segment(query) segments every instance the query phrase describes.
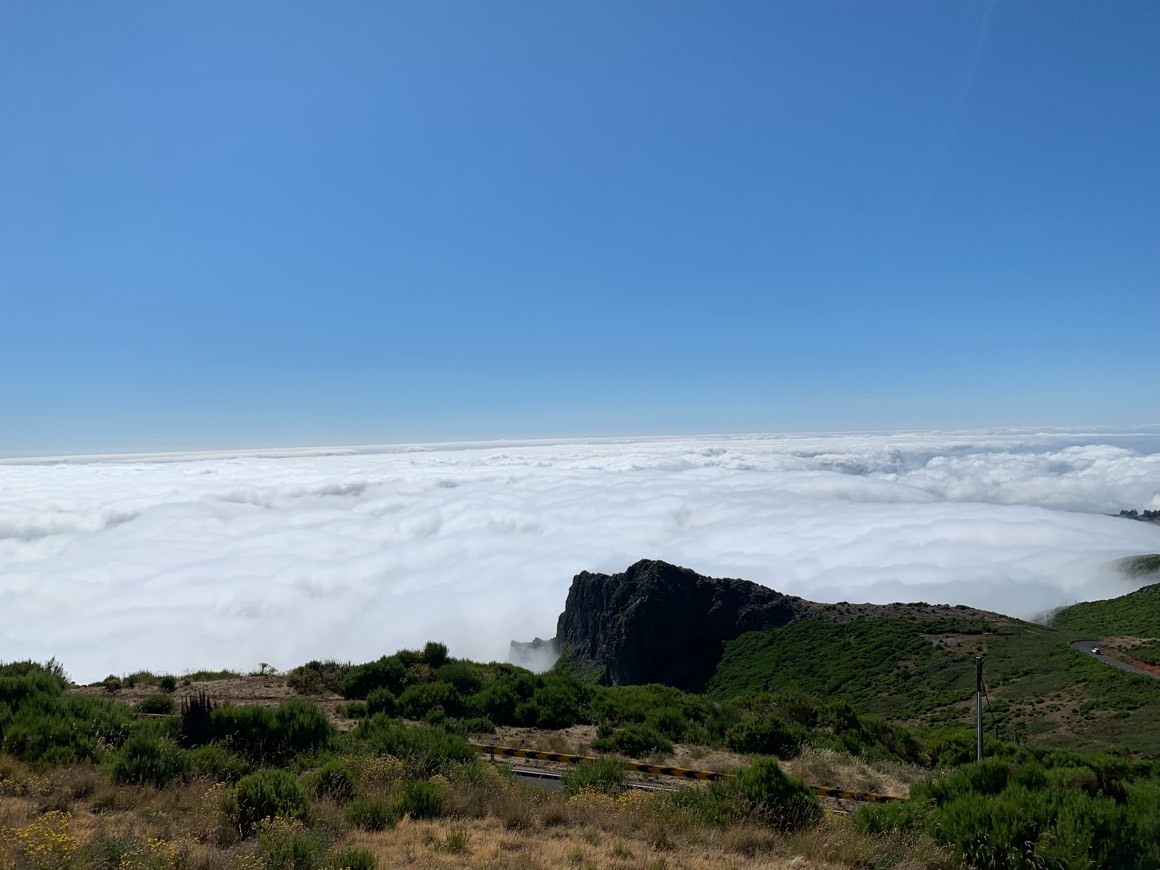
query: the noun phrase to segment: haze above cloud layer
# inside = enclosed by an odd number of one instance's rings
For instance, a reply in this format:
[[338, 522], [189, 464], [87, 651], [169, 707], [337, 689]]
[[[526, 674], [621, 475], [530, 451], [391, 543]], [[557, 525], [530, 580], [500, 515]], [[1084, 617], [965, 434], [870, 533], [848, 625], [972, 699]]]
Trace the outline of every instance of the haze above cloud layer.
[[346, 449], [0, 463], [0, 659], [59, 657], [77, 680], [142, 669], [177, 672], [202, 667], [254, 668], [260, 660], [288, 668], [312, 658], [363, 660], [434, 638], [447, 642], [455, 655], [503, 659], [510, 640], [552, 635], [572, 576], [580, 570], [618, 571], [640, 558], [662, 558], [714, 576], [740, 577], [820, 601], [933, 601], [968, 604], [1029, 618], [1071, 601], [1119, 595], [1132, 587], [1107, 564], [1126, 555], [1160, 551], [1160, 527], [1104, 515], [1126, 507], [1160, 508], [1160, 429], [1122, 433], [1004, 432], [720, 437]]

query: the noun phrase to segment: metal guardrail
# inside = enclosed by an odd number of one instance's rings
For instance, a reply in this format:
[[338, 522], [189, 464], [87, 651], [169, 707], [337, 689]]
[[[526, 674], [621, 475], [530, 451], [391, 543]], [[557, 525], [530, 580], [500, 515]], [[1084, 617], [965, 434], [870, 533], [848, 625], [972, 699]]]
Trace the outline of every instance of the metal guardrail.
[[[596, 757], [473, 743], [472, 748], [491, 757], [501, 756], [573, 764], [597, 760]], [[623, 763], [629, 771], [703, 781], [720, 781], [733, 779], [735, 774], [656, 765], [628, 761]], [[904, 802], [907, 798], [870, 792], [862, 792], [830, 787], [809, 785], [817, 796], [871, 803]]]

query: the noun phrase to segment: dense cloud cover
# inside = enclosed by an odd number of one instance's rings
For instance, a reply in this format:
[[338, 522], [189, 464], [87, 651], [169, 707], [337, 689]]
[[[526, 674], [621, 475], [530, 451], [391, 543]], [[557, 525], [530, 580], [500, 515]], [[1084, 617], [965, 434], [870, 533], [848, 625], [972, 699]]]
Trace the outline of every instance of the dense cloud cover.
[[1160, 551], [1160, 526], [1106, 516], [1126, 507], [1160, 509], [1160, 430], [1126, 433], [991, 432], [894, 435], [762, 436], [459, 445], [0, 463], [0, 660], [58, 657], [76, 678], [86, 680], [146, 667], [157, 672], [216, 666], [254, 668], [260, 660], [286, 668], [316, 657], [360, 660], [439, 638], [458, 656], [505, 658], [509, 640], [552, 635], [571, 577], [580, 570], [618, 571], [641, 557], [665, 559], [710, 575], [740, 577], [819, 601], [931, 601], [963, 603], [1031, 618], [1064, 603], [1121, 594], [1132, 586], [1106, 564], [1125, 555]]

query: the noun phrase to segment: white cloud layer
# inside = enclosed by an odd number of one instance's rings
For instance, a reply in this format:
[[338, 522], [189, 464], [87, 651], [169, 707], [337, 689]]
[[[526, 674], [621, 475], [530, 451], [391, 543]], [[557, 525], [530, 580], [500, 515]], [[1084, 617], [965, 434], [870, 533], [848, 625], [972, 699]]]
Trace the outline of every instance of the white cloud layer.
[[820, 601], [932, 601], [968, 604], [1030, 618], [1065, 603], [1122, 594], [1132, 587], [1106, 564], [1131, 553], [1160, 552], [1160, 526], [1105, 516], [1125, 507], [1160, 508], [1160, 429], [1118, 433], [1005, 432], [819, 436], [757, 436], [264, 452], [0, 463], [0, 660], [58, 657], [78, 680], [141, 669], [177, 672], [202, 667], [254, 668], [260, 660], [286, 668], [316, 657], [360, 661], [435, 638], [446, 641], [454, 654], [484, 659], [506, 657], [508, 640], [552, 635], [572, 575], [581, 570], [618, 571], [641, 557], [664, 559], [710, 575], [740, 577]]

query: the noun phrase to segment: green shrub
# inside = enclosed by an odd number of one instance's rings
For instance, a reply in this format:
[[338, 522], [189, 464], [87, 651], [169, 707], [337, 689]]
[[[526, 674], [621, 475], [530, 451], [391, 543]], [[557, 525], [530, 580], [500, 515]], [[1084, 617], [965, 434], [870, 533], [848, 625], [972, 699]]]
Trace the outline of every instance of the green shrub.
[[147, 670], [142, 670], [130, 674], [122, 679], [123, 685], [129, 688], [134, 688], [138, 685], [153, 685], [157, 683], [158, 678], [151, 672]]
[[733, 751], [742, 753], [771, 755], [784, 759], [794, 758], [801, 752], [801, 748], [809, 740], [809, 732], [804, 726], [775, 717], [762, 715], [744, 720], [730, 728], [725, 736], [726, 745]]
[[448, 713], [454, 713], [462, 706], [453, 686], [437, 681], [409, 686], [398, 698], [398, 710], [405, 717], [411, 719], [421, 719], [432, 709], [437, 707]]
[[351, 667], [347, 671], [338, 681], [338, 692], [348, 699], [365, 699], [369, 692], [377, 688], [385, 688], [397, 695], [403, 690], [406, 684], [406, 667], [399, 654], [389, 657], [385, 656], [376, 661]]
[[596, 750], [617, 752], [635, 757], [642, 757], [657, 751], [670, 754], [673, 749], [672, 741], [647, 724], [633, 723], [623, 728], [617, 729], [608, 736], [595, 740], [592, 745]]
[[707, 787], [689, 786], [665, 793], [658, 798], [660, 807], [664, 810], [692, 813], [701, 824], [719, 827], [728, 826], [746, 818], [751, 811], [751, 807], [734, 780], [710, 782]]
[[585, 722], [589, 718], [583, 713], [593, 690], [574, 678], [550, 674], [542, 678], [542, 683], [533, 693], [529, 700], [516, 709], [516, 718], [523, 724], [546, 729], [559, 729]]
[[349, 801], [354, 795], [354, 779], [346, 763], [339, 759], [332, 759], [316, 770], [311, 777], [311, 787], [315, 796], [321, 798], [327, 798], [342, 802]]
[[192, 777], [205, 778], [218, 782], [235, 782], [250, 772], [250, 765], [246, 758], [221, 746], [212, 744], [184, 751], [187, 774]]
[[483, 686], [483, 677], [477, 668], [465, 662], [450, 662], [438, 668], [436, 673], [436, 677], [438, 681], [451, 685], [458, 695], [465, 696], [473, 694], [481, 690]]
[[276, 769], [261, 771], [244, 777], [223, 796], [222, 807], [227, 822], [244, 837], [250, 836], [258, 823], [267, 818], [306, 819], [309, 809], [309, 797], [304, 787], [288, 772]]
[[873, 834], [889, 830], [922, 830], [944, 844], [953, 847], [969, 866], [1008, 867], [1038, 867], [1151, 868], [1160, 866], [1160, 781], [1142, 778], [1128, 782], [1135, 773], [1130, 763], [1118, 759], [1105, 767], [1097, 759], [1090, 768], [1080, 761], [1056, 756], [1050, 769], [1034, 763], [1011, 765], [994, 760], [972, 764], [913, 787], [910, 801], [898, 807], [877, 807], [860, 810], [853, 821], [864, 831]]
[[176, 743], [169, 739], [146, 733], [139, 733], [129, 738], [114, 757], [112, 772], [114, 781], [120, 783], [147, 784], [161, 788], [185, 772], [185, 759]]
[[611, 758], [599, 758], [581, 762], [563, 774], [564, 791], [566, 795], [573, 795], [585, 789], [598, 791], [606, 794], [619, 795], [628, 789], [624, 765], [618, 760]]
[[393, 826], [398, 822], [400, 814], [396, 805], [384, 800], [375, 798], [358, 798], [353, 800], [348, 804], [346, 814], [348, 822], [354, 826], [369, 831], [380, 831]]
[[425, 645], [422, 655], [423, 662], [433, 668], [437, 669], [444, 665], [448, 659], [448, 649], [446, 645], [442, 643], [433, 641], [428, 641]]
[[501, 670], [492, 683], [468, 698], [465, 705], [501, 725], [534, 724], [535, 710], [531, 715], [532, 723], [525, 722], [526, 706], [542, 680], [529, 672], [509, 666], [500, 666], [511, 670]]
[[381, 713], [392, 716], [398, 712], [398, 702], [395, 696], [388, 688], [377, 688], [368, 693], [365, 703], [365, 709], [367, 716]]
[[750, 804], [755, 815], [767, 823], [782, 830], [795, 830], [814, 822], [821, 817], [821, 807], [812, 790], [803, 782], [784, 773], [774, 760], [764, 759], [738, 771], [735, 781], [740, 792]]
[[211, 732], [215, 741], [226, 743], [228, 747], [245, 755], [256, 764], [286, 764], [296, 756], [326, 749], [334, 738], [334, 729], [325, 716], [315, 705], [300, 699], [291, 699], [272, 709], [256, 706], [231, 707], [227, 706], [214, 709], [211, 714]]
[[177, 686], [177, 681], [175, 676], [171, 675], [165, 675], [159, 678], [158, 684], [162, 691], [167, 693], [171, 693], [175, 691]]
[[104, 698], [65, 694], [63, 679], [49, 667], [27, 662], [0, 666], [0, 747], [24, 761], [63, 764], [98, 760], [105, 747], [119, 747], [129, 735], [133, 714], [127, 708]]
[[372, 751], [378, 754], [393, 756], [403, 762], [412, 777], [425, 777], [440, 772], [451, 765], [471, 761], [477, 754], [463, 738], [440, 729], [424, 725], [408, 726], [380, 715], [363, 720], [352, 733], [353, 739], [363, 743]]
[[286, 676], [287, 683], [296, 693], [304, 695], [314, 695], [328, 693], [340, 693], [340, 686], [352, 666], [331, 660], [323, 661], [314, 660], [289, 671]]
[[377, 870], [377, 861], [372, 853], [365, 849], [349, 849], [335, 854], [327, 861], [325, 866], [331, 870]]
[[442, 810], [443, 798], [439, 788], [433, 783], [421, 780], [417, 780], [406, 783], [399, 805], [400, 812], [414, 819], [426, 819], [438, 817]]
[[176, 711], [176, 706], [170, 696], [166, 694], [154, 694], [143, 699], [135, 705], [134, 709], [139, 713], [145, 714], [162, 715], [173, 715]]
[[131, 835], [112, 836], [99, 833], [77, 851], [71, 866], [90, 868], [97, 870], [121, 870], [121, 868], [140, 867], [153, 869], [157, 864], [150, 860], [153, 856], [148, 852], [146, 843]]
[[264, 870], [321, 870], [328, 862], [324, 863], [326, 853], [334, 838], [334, 834], [321, 827], [306, 828], [296, 823], [287, 823], [285, 819], [278, 818], [260, 824], [257, 830], [255, 854], [260, 860]]
[[362, 701], [350, 701], [345, 708], [345, 715], [349, 718], [354, 719], [366, 717], [369, 711], [366, 702]]

